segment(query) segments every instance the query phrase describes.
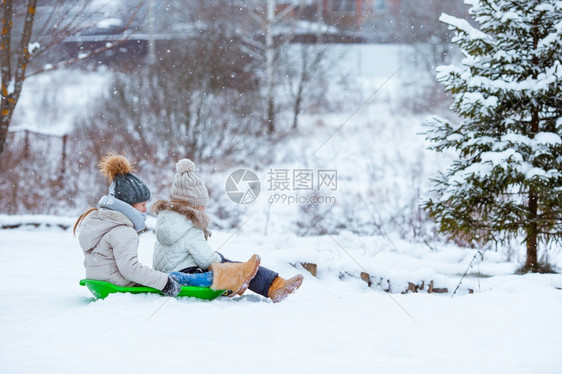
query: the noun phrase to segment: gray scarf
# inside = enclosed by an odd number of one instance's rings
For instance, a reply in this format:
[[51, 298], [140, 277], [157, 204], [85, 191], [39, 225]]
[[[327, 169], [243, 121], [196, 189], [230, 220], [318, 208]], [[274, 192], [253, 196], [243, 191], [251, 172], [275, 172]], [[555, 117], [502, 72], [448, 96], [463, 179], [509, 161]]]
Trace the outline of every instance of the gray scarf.
[[126, 215], [132, 222], [136, 231], [139, 232], [145, 229], [145, 225], [146, 215], [125, 202], [116, 198], [115, 196], [111, 195], [105, 195], [100, 199], [99, 204], [100, 208], [104, 208], [120, 212]]

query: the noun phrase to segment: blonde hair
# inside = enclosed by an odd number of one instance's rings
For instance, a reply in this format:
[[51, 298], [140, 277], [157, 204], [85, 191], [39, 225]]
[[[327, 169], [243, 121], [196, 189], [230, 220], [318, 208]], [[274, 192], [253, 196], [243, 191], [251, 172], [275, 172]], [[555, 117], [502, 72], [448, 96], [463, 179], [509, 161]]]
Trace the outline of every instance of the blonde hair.
[[83, 220], [85, 218], [91, 213], [98, 210], [97, 208], [89, 208], [88, 210], [78, 217], [73, 229], [73, 234], [76, 235], [76, 232], [77, 228], [79, 225]]

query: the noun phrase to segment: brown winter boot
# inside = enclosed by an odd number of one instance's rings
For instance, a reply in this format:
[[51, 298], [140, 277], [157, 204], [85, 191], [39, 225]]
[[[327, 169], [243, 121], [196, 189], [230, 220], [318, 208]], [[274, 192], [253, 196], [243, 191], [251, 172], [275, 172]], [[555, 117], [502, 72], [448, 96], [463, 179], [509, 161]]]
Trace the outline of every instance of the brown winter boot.
[[261, 260], [259, 255], [254, 254], [246, 263], [233, 263], [229, 262], [221, 263], [214, 263], [210, 266], [213, 273], [213, 281], [210, 288], [214, 290], [228, 290], [233, 292], [232, 295], [245, 291], [254, 277], [259, 267]]
[[269, 289], [268, 296], [271, 300], [275, 303], [279, 302], [285, 299], [288, 295], [292, 293], [298, 289], [302, 283], [304, 277], [299, 274], [287, 280], [279, 276], [274, 279]]

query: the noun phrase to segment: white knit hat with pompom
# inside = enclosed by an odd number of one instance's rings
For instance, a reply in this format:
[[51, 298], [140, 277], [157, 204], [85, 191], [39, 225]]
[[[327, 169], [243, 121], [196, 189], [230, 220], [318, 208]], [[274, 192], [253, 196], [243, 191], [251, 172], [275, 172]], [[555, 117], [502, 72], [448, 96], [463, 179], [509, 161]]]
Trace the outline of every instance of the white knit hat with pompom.
[[182, 159], [176, 163], [176, 172], [173, 184], [170, 193], [170, 200], [175, 200], [186, 201], [191, 206], [196, 208], [197, 207], [206, 206], [209, 197], [207, 189], [201, 179], [194, 174], [195, 168], [194, 162], [188, 159]]

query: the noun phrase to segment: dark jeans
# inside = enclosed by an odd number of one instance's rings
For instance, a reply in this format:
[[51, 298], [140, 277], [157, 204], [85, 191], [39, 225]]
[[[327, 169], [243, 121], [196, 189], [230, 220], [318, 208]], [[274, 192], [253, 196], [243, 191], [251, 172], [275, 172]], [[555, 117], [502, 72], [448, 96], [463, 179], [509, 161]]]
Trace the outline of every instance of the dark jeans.
[[260, 266], [255, 276], [251, 281], [248, 288], [252, 291], [261, 295], [268, 298], [268, 292], [271, 285], [273, 281], [278, 275], [278, 273], [264, 267]]
[[[265, 297], [268, 297], [268, 292], [271, 285], [273, 281], [278, 275], [278, 273], [261, 266], [260, 266], [254, 278], [251, 280], [248, 288], [252, 291]], [[180, 270], [180, 272], [187, 273], [203, 273], [204, 271], [197, 267], [191, 267]], [[234, 262], [239, 263], [239, 261], [232, 261], [225, 258], [219, 253], [223, 261], [221, 262]]]

